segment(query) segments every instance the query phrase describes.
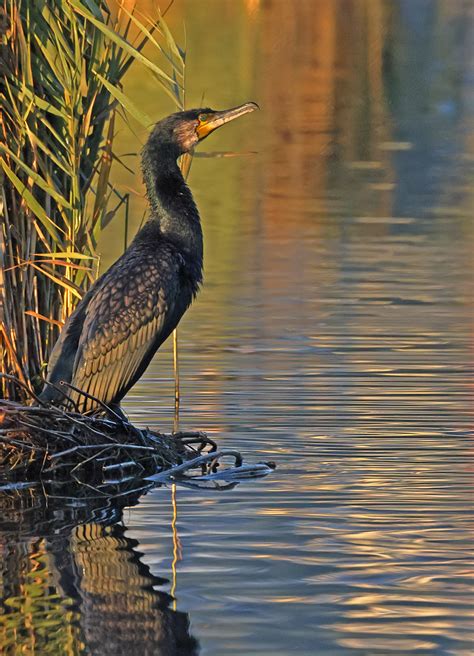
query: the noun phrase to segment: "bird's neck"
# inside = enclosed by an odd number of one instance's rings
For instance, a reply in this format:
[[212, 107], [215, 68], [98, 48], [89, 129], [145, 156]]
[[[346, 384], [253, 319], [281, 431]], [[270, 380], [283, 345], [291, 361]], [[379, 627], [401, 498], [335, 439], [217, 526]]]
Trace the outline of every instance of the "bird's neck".
[[142, 165], [147, 194], [151, 210], [151, 220], [156, 223], [162, 237], [170, 241], [188, 258], [202, 265], [203, 247], [203, 240], [199, 214], [192, 195], [177, 164], [177, 154], [171, 150], [167, 150], [163, 148], [156, 149], [150, 143], [144, 148]]

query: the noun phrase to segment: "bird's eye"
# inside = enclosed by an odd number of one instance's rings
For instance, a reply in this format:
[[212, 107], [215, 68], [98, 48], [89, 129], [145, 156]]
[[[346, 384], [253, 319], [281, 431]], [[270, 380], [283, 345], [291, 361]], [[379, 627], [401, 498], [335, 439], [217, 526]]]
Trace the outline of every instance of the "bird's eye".
[[206, 122], [208, 119], [208, 114], [204, 113], [203, 113], [198, 116], [198, 120], [201, 122]]

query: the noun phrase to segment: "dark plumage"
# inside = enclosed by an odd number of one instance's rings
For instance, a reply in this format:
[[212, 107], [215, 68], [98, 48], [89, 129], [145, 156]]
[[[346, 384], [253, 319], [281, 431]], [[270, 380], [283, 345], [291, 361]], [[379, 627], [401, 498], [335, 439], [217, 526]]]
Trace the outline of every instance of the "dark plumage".
[[[202, 281], [203, 243], [199, 214], [190, 191], [183, 178], [176, 161], [179, 156], [189, 151], [216, 128], [256, 108], [253, 102], [222, 112], [209, 109], [198, 109], [174, 114], [157, 123], [142, 152], [142, 167], [151, 213], [150, 218], [121, 257], [99, 278], [83, 298], [67, 321], [53, 350], [48, 367], [48, 381], [57, 387], [46, 384], [41, 396], [43, 401], [66, 405], [67, 401], [58, 386], [64, 380], [110, 406], [116, 406], [144, 372], [155, 352], [175, 328], [196, 294]], [[101, 409], [96, 402], [66, 388], [66, 392], [83, 413]]]

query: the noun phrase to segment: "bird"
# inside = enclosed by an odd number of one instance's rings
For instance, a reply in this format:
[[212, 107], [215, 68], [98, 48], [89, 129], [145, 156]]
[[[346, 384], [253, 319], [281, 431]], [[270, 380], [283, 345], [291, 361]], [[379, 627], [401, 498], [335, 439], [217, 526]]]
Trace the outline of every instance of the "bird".
[[83, 297], [65, 323], [51, 353], [44, 388], [40, 395], [40, 402], [75, 410], [84, 414], [94, 414], [108, 408], [123, 418], [120, 402], [145, 371], [155, 353], [176, 327], [198, 292], [203, 280], [203, 235], [199, 213], [191, 192], [179, 168], [178, 157], [190, 152], [216, 129], [258, 108], [256, 103], [248, 102], [226, 110], [200, 108], [177, 112], [157, 122], [151, 132], [142, 151], [142, 170], [150, 212], [148, 219], [119, 259], [99, 277]]

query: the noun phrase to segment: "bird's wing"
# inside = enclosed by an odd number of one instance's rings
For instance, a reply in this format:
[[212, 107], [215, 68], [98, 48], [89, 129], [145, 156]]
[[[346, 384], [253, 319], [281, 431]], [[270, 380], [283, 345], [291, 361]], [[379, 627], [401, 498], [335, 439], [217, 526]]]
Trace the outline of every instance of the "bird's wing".
[[[54, 382], [61, 380], [67, 380], [70, 378], [74, 360], [74, 355], [77, 349], [77, 341], [84, 318], [86, 309], [89, 301], [94, 290], [93, 286], [90, 291], [81, 300], [74, 311], [70, 316], [62, 329], [50, 355], [48, 363], [48, 379], [54, 378]], [[58, 374], [55, 370], [58, 366], [62, 374]], [[66, 353], [71, 357], [64, 357]], [[69, 375], [65, 372], [69, 368]]]
[[[159, 257], [141, 253], [120, 259], [104, 277], [101, 285], [97, 288], [88, 305], [80, 338], [71, 382], [76, 387], [108, 404], [120, 400], [141, 374], [155, 350], [176, 325], [175, 312], [179, 281], [179, 265], [169, 252], [162, 252]], [[70, 393], [82, 412], [96, 408], [97, 404], [83, 396]]]

